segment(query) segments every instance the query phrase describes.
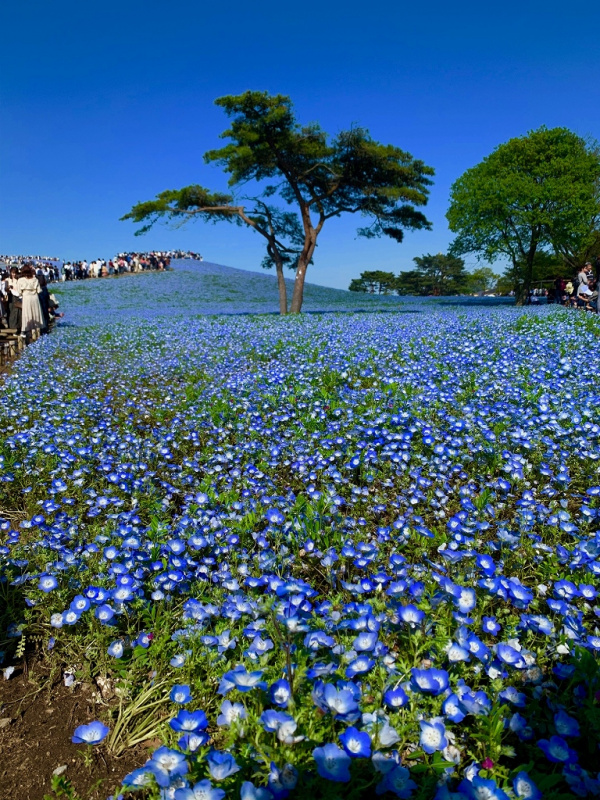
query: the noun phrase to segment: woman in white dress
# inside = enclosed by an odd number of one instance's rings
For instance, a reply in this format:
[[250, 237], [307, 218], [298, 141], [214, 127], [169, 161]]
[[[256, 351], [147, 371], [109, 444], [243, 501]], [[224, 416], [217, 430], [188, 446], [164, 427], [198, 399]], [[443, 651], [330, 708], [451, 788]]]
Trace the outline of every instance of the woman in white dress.
[[33, 269], [30, 265], [25, 265], [21, 271], [21, 276], [18, 281], [17, 287], [22, 297], [22, 312], [21, 329], [22, 335], [36, 330], [40, 330], [44, 325], [44, 319], [38, 297], [38, 295], [41, 290], [38, 280]]

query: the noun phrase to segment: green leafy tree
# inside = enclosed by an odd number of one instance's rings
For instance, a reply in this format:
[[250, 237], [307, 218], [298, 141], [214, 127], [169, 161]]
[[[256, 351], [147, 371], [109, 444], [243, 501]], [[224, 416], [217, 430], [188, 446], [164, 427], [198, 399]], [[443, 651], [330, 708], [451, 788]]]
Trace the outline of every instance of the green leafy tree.
[[368, 288], [362, 277], [358, 277], [360, 278], [355, 278], [351, 280], [349, 287], [349, 291], [360, 293], [368, 293]]
[[466, 281], [467, 291], [475, 294], [489, 292], [493, 290], [497, 285], [500, 276], [495, 273], [491, 268], [483, 266], [468, 273]]
[[581, 250], [597, 225], [599, 206], [600, 162], [598, 149], [567, 129], [542, 127], [526, 136], [512, 139], [498, 147], [478, 165], [466, 171], [452, 186], [450, 204], [447, 214], [450, 229], [457, 234], [450, 251], [455, 255], [470, 253], [491, 263], [503, 256], [509, 261], [518, 304], [525, 302], [533, 280], [536, 255], [539, 251], [552, 250], [567, 259]]
[[374, 293], [387, 295], [394, 291], [396, 279], [394, 273], [376, 270], [362, 272], [360, 278], [352, 280], [349, 289], [351, 291]]
[[398, 295], [408, 295], [419, 296], [429, 294], [429, 286], [422, 272], [418, 270], [408, 270], [402, 272], [397, 276], [395, 284], [395, 290]]
[[[281, 313], [287, 312], [283, 267], [288, 265], [296, 269], [290, 309], [291, 313], [300, 313], [307, 267], [313, 258], [319, 235], [328, 220], [348, 213], [365, 217], [365, 225], [358, 228], [358, 235], [370, 238], [385, 235], [402, 242], [404, 231], [432, 227], [417, 207], [426, 204], [434, 170], [398, 147], [374, 141], [366, 129], [357, 127], [341, 132], [331, 140], [317, 124], [299, 125], [288, 96], [249, 91], [241, 95], [221, 97], [216, 102], [230, 119], [230, 126], [221, 136], [230, 141], [224, 147], [205, 153], [205, 162], [219, 164], [228, 175], [232, 194], [214, 193], [198, 185], [162, 192], [155, 199], [137, 204], [122, 218], [144, 223], [138, 233], [146, 232], [158, 219], [180, 221], [197, 216], [246, 225], [267, 239], [267, 262], [274, 264], [278, 272]], [[235, 196], [235, 192], [253, 183], [258, 185], [257, 196]], [[292, 210], [285, 212], [269, 201], [276, 196]]]
[[413, 259], [417, 269], [401, 272], [396, 279], [396, 290], [398, 294], [429, 295], [456, 295], [465, 291], [468, 283], [468, 274], [465, 269], [464, 262], [461, 258], [439, 253], [435, 255], [429, 254]]

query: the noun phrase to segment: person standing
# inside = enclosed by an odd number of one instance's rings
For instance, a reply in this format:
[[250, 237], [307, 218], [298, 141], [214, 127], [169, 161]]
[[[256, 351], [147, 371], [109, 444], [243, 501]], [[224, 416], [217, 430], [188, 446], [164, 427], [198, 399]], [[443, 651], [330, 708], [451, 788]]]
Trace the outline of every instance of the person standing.
[[39, 282], [31, 265], [25, 265], [22, 270], [17, 285], [22, 297], [22, 306], [21, 335], [41, 330], [44, 325], [44, 320], [38, 296], [41, 289]]
[[17, 267], [12, 267], [10, 271], [10, 275], [7, 281], [7, 285], [9, 296], [9, 328], [16, 330], [19, 334], [21, 331], [22, 305], [22, 298], [21, 293], [18, 287], [19, 275], [19, 271]]

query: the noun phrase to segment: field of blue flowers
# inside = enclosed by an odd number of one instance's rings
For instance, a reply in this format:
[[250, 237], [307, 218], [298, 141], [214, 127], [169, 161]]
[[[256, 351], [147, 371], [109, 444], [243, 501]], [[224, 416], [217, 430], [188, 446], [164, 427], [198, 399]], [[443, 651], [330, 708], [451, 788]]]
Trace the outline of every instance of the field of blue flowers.
[[191, 295], [190, 271], [62, 286], [61, 303], [71, 323], [29, 347], [3, 386], [0, 474], [0, 596], [4, 602], [3, 667], [10, 666], [29, 639], [58, 665], [71, 665], [76, 679], [100, 678], [114, 687], [115, 702], [72, 734], [74, 742], [118, 754], [142, 740], [158, 739], [163, 743], [123, 781], [122, 796], [168, 800], [238, 800], [402, 798], [450, 800], [593, 796], [600, 794], [600, 602], [600, 435], [597, 351], [600, 326], [589, 316], [559, 309], [474, 308], [411, 303], [401, 306], [416, 313], [321, 314], [296, 317], [202, 315], [202, 299]]

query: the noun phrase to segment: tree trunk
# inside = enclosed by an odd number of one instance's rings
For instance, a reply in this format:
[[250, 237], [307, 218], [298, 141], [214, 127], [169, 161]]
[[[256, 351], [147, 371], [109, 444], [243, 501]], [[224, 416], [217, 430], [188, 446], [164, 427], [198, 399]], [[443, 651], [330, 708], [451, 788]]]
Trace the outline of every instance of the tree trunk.
[[[516, 306], [522, 306], [526, 304], [529, 298], [529, 292], [531, 287], [533, 271], [533, 264], [536, 250], [534, 249], [528, 253], [523, 272], [523, 281], [517, 285], [515, 295], [516, 293]], [[514, 266], [518, 269], [517, 265]]]
[[287, 289], [283, 269], [283, 263], [280, 258], [275, 257], [274, 259], [276, 268], [279, 294], [279, 310], [281, 315], [287, 315]]
[[297, 267], [291, 304], [290, 309], [290, 313], [300, 313], [303, 301], [303, 293], [307, 266], [310, 259], [303, 254], [299, 257]]

